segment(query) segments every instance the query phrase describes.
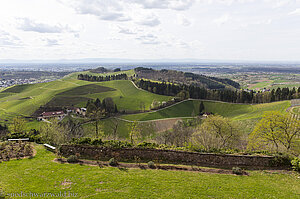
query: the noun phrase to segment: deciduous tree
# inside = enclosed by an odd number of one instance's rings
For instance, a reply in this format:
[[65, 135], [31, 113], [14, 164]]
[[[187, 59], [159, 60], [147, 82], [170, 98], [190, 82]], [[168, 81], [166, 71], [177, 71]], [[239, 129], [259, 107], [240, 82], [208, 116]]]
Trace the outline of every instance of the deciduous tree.
[[262, 119], [256, 124], [254, 131], [250, 134], [248, 148], [251, 149], [263, 149], [268, 148], [266, 149], [272, 150], [274, 147], [277, 152], [284, 148], [288, 152], [294, 147], [298, 147], [296, 142], [300, 135], [300, 120], [293, 115], [289, 114], [283, 114], [279, 112], [275, 111], [271, 111], [269, 112], [265, 112]]

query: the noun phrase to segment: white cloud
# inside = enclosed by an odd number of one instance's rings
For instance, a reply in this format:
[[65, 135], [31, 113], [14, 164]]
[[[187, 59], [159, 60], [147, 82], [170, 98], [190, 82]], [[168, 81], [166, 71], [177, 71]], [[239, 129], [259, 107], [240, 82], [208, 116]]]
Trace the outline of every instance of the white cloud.
[[189, 9], [194, 3], [196, 1], [192, 0], [178, 0], [176, 1], [170, 1], [170, 6], [168, 7], [175, 10], [179, 10], [180, 11]]
[[138, 40], [143, 44], [158, 44], [162, 43], [158, 40], [158, 37], [150, 33], [148, 34], [142, 35], [135, 38]]
[[13, 47], [22, 45], [22, 43], [20, 39], [18, 37], [11, 34], [5, 31], [1, 30], [0, 31], [0, 46]]
[[161, 23], [159, 19], [156, 17], [158, 16], [152, 15], [148, 16], [147, 16], [143, 18], [143, 19], [138, 22], [138, 24], [146, 26], [148, 26], [152, 27], [157, 26]]
[[300, 15], [300, 8], [297, 8], [297, 9], [289, 13], [289, 15]]
[[190, 26], [192, 24], [191, 20], [186, 17], [185, 15], [180, 14], [178, 15], [177, 16], [177, 22], [179, 25], [186, 26]]
[[[91, 57], [150, 58], [173, 58], [226, 59], [274, 59], [299, 60], [300, 43], [299, 32], [300, 23], [298, 19], [300, 6], [300, 0], [55, 0], [28, 0], [24, 1], [16, 0], [0, 1], [0, 30], [5, 30], [6, 33], [0, 32], [0, 40], [1, 58], [75, 58]], [[23, 9], [14, 9], [18, 6]]]
[[230, 19], [230, 18], [229, 14], [225, 14], [221, 16], [213, 21], [215, 23], [218, 25], [222, 25], [229, 21]]
[[37, 22], [28, 18], [18, 18], [18, 28], [24, 31], [29, 31], [41, 33], [58, 33], [69, 32], [74, 33], [78, 32], [72, 29], [67, 25], [64, 26], [60, 24], [51, 25], [44, 23]]
[[186, 10], [190, 8], [194, 3], [196, 1], [192, 0], [130, 0], [133, 2], [142, 6], [143, 8], [148, 9], [165, 9], [182, 10]]
[[132, 19], [128, 16], [125, 16], [123, 9], [122, 1], [114, 0], [84, 0], [86, 1], [80, 0], [61, 0], [61, 2], [65, 4], [74, 8], [78, 14], [88, 15], [92, 15], [96, 16], [100, 19], [102, 20], [113, 21], [121, 21], [119, 22], [125, 21], [129, 21]]
[[125, 27], [120, 27], [119, 25], [118, 29], [119, 27], [119, 33], [131, 35], [135, 35], [136, 33], [137, 32]]
[[55, 46], [59, 45], [59, 43], [57, 39], [50, 39], [48, 38], [44, 41], [46, 41], [46, 46]]

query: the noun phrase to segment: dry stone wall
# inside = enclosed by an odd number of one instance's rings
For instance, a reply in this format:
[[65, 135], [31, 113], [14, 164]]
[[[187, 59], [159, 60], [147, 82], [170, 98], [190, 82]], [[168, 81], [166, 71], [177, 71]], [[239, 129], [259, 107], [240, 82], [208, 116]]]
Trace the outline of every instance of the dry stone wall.
[[272, 161], [274, 161], [274, 157], [270, 156], [261, 156], [239, 155], [217, 154], [204, 153], [192, 152], [181, 151], [167, 150], [149, 149], [135, 148], [126, 148], [121, 149], [113, 148], [107, 148], [94, 146], [76, 145], [62, 145], [60, 149], [61, 154], [65, 157], [72, 155], [79, 155], [79, 158], [85, 159], [100, 160], [108, 160], [113, 157], [120, 161], [126, 161], [133, 162], [138, 157], [142, 162], [153, 161], [164, 163], [182, 164], [191, 165], [205, 166], [228, 167], [238, 166], [241, 167], [249, 167], [256, 168], [269, 167], [272, 165]]

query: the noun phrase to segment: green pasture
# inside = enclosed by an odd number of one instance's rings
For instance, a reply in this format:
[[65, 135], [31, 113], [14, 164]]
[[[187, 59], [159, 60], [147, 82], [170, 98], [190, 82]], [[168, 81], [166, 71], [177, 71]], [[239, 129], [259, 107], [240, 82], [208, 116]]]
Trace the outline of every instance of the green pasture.
[[[225, 117], [229, 117], [236, 120], [240, 120], [260, 118], [265, 111], [277, 111], [284, 112], [291, 105], [290, 101], [284, 101], [271, 103], [250, 105], [251, 104], [236, 104], [220, 102], [204, 101], [205, 111], [210, 112], [221, 115]], [[199, 115], [199, 107], [201, 100], [189, 100], [177, 104], [177, 105], [153, 112], [122, 116], [122, 118], [129, 120], [138, 120], [142, 121], [160, 119], [166, 118], [183, 117], [191, 117]]]
[[78, 80], [69, 76], [63, 79], [45, 83], [34, 84], [18, 85], [6, 89], [0, 93], [0, 118], [8, 118], [14, 115], [31, 116], [39, 107], [47, 104], [55, 106], [69, 106], [73, 105], [82, 107], [85, 106], [88, 99], [94, 99], [99, 98], [102, 100], [106, 97], [112, 97], [120, 110], [126, 110], [133, 111], [140, 110], [141, 103], [144, 103], [148, 110], [153, 100], [163, 101], [167, 101], [172, 97], [166, 96], [158, 95], [145, 91], [136, 88], [130, 80], [120, 80], [104, 82], [91, 82]]

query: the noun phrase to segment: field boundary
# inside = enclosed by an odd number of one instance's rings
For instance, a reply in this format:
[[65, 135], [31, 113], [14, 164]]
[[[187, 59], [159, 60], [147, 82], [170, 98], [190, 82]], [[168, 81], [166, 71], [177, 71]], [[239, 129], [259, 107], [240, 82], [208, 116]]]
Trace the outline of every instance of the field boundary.
[[156, 149], [134, 148], [110, 148], [98, 146], [80, 145], [62, 145], [60, 148], [60, 153], [65, 157], [78, 154], [80, 159], [99, 160], [104, 160], [106, 161], [113, 157], [119, 161], [130, 162], [135, 161], [135, 157], [141, 158], [139, 159], [144, 162], [151, 161], [157, 161], [161, 163], [172, 164], [194, 165], [201, 166], [209, 166], [229, 168], [235, 166], [254, 169], [279, 167], [284, 165], [278, 165], [274, 163], [276, 159], [274, 156], [259, 156], [243, 155], [221, 154], [208, 153], [192, 152], [184, 151], [168, 150]]

